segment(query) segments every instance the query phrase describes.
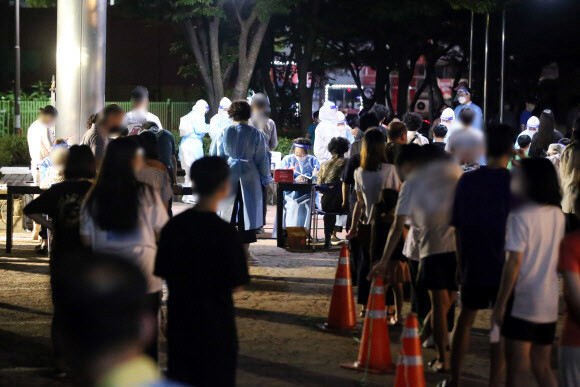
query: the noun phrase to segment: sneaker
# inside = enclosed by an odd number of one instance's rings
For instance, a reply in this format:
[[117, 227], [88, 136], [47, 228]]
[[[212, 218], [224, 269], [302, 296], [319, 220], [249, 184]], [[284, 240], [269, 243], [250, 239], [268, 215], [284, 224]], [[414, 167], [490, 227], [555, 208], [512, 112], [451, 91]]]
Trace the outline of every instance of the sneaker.
[[265, 232], [263, 225], [262, 227], [258, 228], [256, 232], [256, 234], [261, 235], [259, 234], [264, 234]]
[[434, 343], [433, 336], [431, 335], [422, 343], [422, 347], [425, 348], [434, 348]]
[[248, 264], [252, 266], [258, 265], [261, 262], [250, 252], [249, 251], [248, 258]]

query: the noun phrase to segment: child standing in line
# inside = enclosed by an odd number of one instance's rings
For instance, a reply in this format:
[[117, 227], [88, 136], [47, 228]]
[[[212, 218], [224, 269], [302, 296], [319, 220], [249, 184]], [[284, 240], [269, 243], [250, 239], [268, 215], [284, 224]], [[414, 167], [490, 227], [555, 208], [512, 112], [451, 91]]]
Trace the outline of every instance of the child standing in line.
[[[386, 298], [388, 310], [388, 320], [389, 324], [394, 325], [402, 322], [403, 292], [403, 283], [411, 280], [408, 266], [402, 253], [404, 244], [404, 240], [401, 238], [391, 259], [387, 268], [385, 279]], [[377, 263], [381, 259], [387, 239], [389, 231], [394, 219], [398, 196], [397, 190], [391, 189], [384, 189], [381, 194], [379, 202], [375, 205], [372, 224], [371, 249], [371, 264]], [[392, 288], [392, 292], [388, 291]]]

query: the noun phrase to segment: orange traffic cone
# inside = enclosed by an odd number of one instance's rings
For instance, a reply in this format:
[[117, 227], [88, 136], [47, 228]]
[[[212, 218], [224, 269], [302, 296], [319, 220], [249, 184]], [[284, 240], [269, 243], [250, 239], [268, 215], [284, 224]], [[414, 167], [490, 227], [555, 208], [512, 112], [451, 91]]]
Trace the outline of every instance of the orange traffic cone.
[[402, 336], [402, 342], [398, 367], [394, 387], [425, 387], [425, 383], [424, 372], [422, 363], [421, 348], [418, 329], [418, 322], [415, 314], [411, 314], [407, 317]]
[[382, 277], [377, 277], [373, 282], [367, 306], [367, 314], [364, 323], [363, 331], [359, 353], [358, 360], [353, 363], [341, 364], [341, 367], [361, 371], [367, 371], [371, 373], [379, 374], [391, 372], [395, 370], [395, 366], [392, 361], [390, 349], [390, 342], [388, 332], [383, 281]]
[[342, 332], [357, 331], [359, 328], [356, 323], [356, 315], [350, 269], [349, 258], [349, 252], [348, 248], [345, 244], [341, 250], [338, 262], [332, 296], [330, 305], [329, 314], [327, 322], [320, 326], [320, 328], [327, 331]]

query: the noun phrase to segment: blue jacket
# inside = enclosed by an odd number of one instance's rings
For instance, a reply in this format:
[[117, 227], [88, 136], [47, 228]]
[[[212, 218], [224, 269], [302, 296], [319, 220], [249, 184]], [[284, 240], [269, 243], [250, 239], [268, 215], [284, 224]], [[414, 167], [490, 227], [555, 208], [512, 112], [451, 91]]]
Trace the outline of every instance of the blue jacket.
[[478, 129], [482, 130], [483, 120], [483, 116], [481, 108], [473, 103], [474, 102], [469, 102], [468, 104], [462, 105], [458, 105], [454, 110], [455, 116], [457, 120], [457, 118], [459, 113], [463, 108], [468, 107], [472, 109], [473, 109], [476, 114], [472, 127]]
[[230, 178], [232, 189], [230, 196], [223, 201], [220, 206], [220, 216], [229, 223], [231, 220], [239, 184], [241, 188], [244, 207], [244, 225], [246, 230], [256, 229], [263, 226], [262, 185], [268, 185], [272, 180], [270, 172], [270, 159], [264, 135], [254, 127], [241, 123], [236, 123], [225, 128], [214, 141], [210, 154], [222, 157], [227, 161], [230, 167]]

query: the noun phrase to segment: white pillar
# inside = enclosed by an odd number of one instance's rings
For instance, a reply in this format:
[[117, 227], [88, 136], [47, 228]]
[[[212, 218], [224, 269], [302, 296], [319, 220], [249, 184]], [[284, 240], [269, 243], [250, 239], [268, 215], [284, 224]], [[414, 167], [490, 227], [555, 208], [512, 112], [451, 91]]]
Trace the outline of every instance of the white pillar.
[[58, 0], [57, 11], [57, 63], [56, 86], [56, 104], [59, 115], [59, 120], [56, 130], [57, 137], [66, 138], [71, 137], [71, 142], [79, 143], [85, 131], [88, 117], [99, 110], [104, 106], [105, 94], [106, 27], [106, 14], [107, 0]]

